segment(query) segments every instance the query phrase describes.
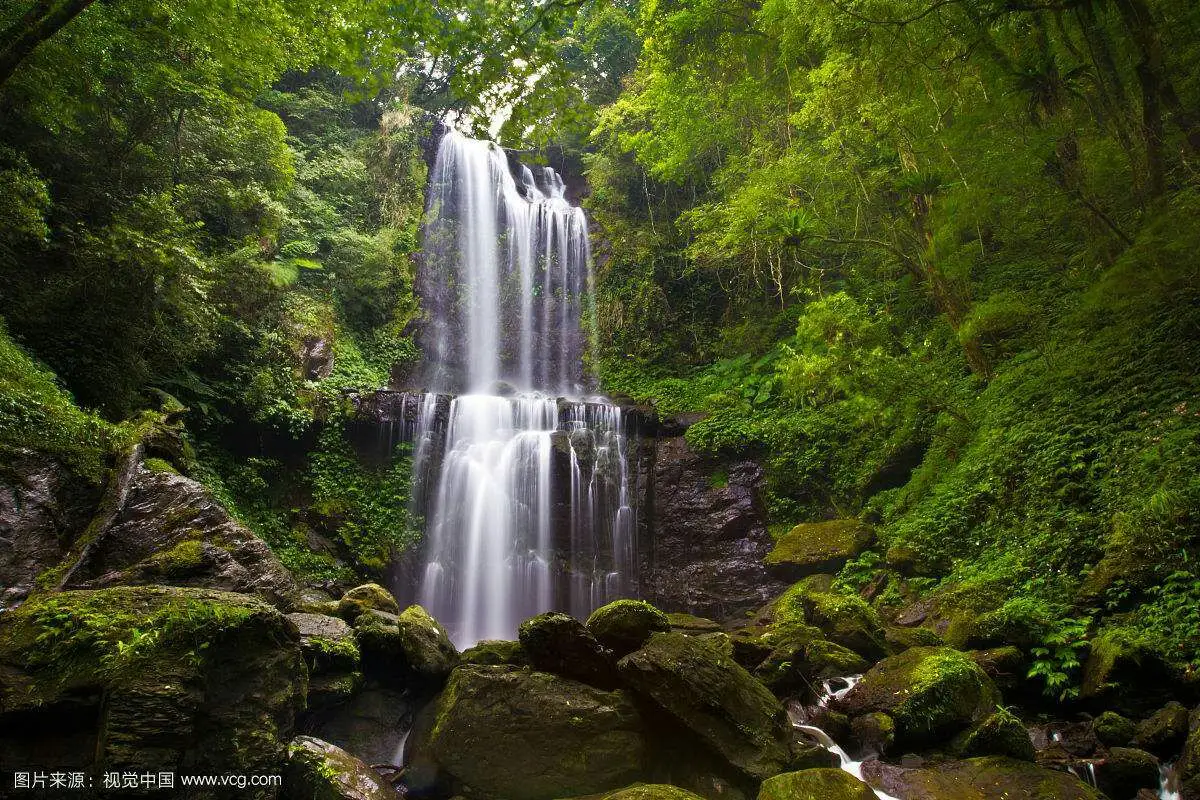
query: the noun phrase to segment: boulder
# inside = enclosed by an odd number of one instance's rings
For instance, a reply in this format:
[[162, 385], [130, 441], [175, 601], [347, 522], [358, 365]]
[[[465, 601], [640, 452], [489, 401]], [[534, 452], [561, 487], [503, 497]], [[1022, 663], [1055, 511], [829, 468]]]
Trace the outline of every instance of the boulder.
[[1029, 762], [1002, 757], [992, 756], [956, 761], [950, 761], [917, 768], [894, 765], [879, 761], [867, 761], [862, 764], [864, 779], [872, 786], [900, 800], [1051, 800], [1106, 800], [1099, 791], [1067, 773], [1038, 766]]
[[389, 591], [378, 584], [368, 583], [351, 589], [342, 596], [338, 603], [338, 613], [346, 620], [353, 623], [359, 615], [368, 610], [377, 610], [392, 614], [399, 614], [399, 608], [395, 599]]
[[1184, 800], [1200, 800], [1200, 708], [1192, 711], [1190, 733], [1185, 743], [1182, 754], [1177, 764], [1177, 768], [1183, 791]]
[[1092, 639], [1090, 651], [1084, 664], [1081, 697], [1085, 700], [1103, 704], [1121, 713], [1141, 715], [1173, 699], [1180, 689], [1175, 673], [1158, 654], [1138, 637], [1120, 628], [1105, 630]]
[[360, 760], [337, 746], [310, 736], [298, 736], [288, 745], [288, 760], [284, 775], [284, 796], [308, 800], [400, 800], [401, 795], [377, 773]]
[[431, 706], [423, 724], [414, 727], [412, 751], [406, 780], [413, 795], [434, 792], [451, 793], [467, 785], [476, 796], [509, 800], [544, 800], [605, 792], [629, 785], [643, 771], [646, 749], [640, 714], [626, 692], [608, 692], [551, 674], [507, 666], [470, 666], [456, 668], [445, 688]]
[[912, 647], [945, 645], [945, 643], [941, 636], [929, 628], [921, 627], [906, 627], [894, 626], [885, 626], [885, 642], [890, 652], [897, 653]]
[[296, 626], [272, 606], [247, 595], [200, 589], [141, 586], [60, 592], [37, 597], [0, 616], [0, 762], [7, 764], [42, 763], [91, 771], [180, 771], [211, 773], [278, 773], [296, 716], [304, 704], [306, 673]]
[[841, 769], [827, 768], [818, 768], [786, 773], [769, 778], [762, 783], [758, 795], [758, 800], [876, 800], [876, 796], [869, 786]]
[[1105, 758], [1095, 765], [1095, 778], [1098, 787], [1111, 798], [1127, 798], [1135, 796], [1141, 788], [1157, 788], [1159, 784], [1159, 762], [1153, 755], [1143, 750], [1131, 748], [1113, 747], [1108, 752]]
[[360, 656], [352, 628], [341, 618], [311, 613], [297, 612], [286, 615], [296, 626], [300, 634], [302, 651], [311, 674], [355, 670], [359, 666]]
[[1172, 701], [1137, 725], [1133, 742], [1135, 746], [1163, 758], [1174, 758], [1188, 736], [1189, 726], [1189, 714], [1187, 708], [1177, 701]]
[[299, 586], [266, 544], [233, 518], [202, 484], [176, 473], [149, 470], [143, 466], [134, 473], [124, 503], [100, 538], [81, 551], [80, 561], [71, 568], [65, 589], [92, 589], [123, 585], [163, 585], [214, 589], [255, 595], [284, 610], [293, 610], [299, 598]]
[[952, 736], [992, 714], [1000, 696], [992, 682], [978, 665], [965, 654], [947, 647], [914, 648], [881, 661], [869, 670], [862, 679], [838, 704], [850, 716], [876, 711], [887, 713], [896, 722], [896, 745], [902, 748], [916, 747]]
[[860, 744], [864, 751], [878, 755], [886, 753], [894, 744], [895, 734], [895, 724], [891, 717], [881, 712], [872, 712], [854, 718], [850, 723], [850, 730], [853, 739]]
[[722, 625], [712, 620], [685, 613], [667, 613], [667, 617], [672, 631], [688, 634], [698, 634], [722, 631]]
[[1094, 733], [1098, 741], [1109, 747], [1122, 747], [1130, 744], [1137, 732], [1137, 725], [1132, 721], [1121, 715], [1111, 711], [1105, 711], [1095, 718], [1092, 723]]
[[484, 665], [503, 665], [526, 666], [529, 662], [528, 657], [518, 641], [485, 640], [462, 652], [461, 663]]
[[852, 650], [820, 637], [819, 632], [814, 630], [817, 635], [812, 638], [786, 641], [775, 647], [770, 653], [754, 670], [754, 675], [776, 694], [783, 695], [806, 689], [822, 679], [860, 674], [866, 671], [869, 665], [866, 660]]
[[869, 526], [856, 519], [840, 519], [830, 521], [801, 523], [779, 538], [771, 552], [763, 559], [770, 573], [781, 580], [795, 581], [808, 575], [823, 572], [836, 573], [852, 558], [868, 547], [873, 539], [873, 533]]
[[1031, 738], [1023, 723], [1013, 714], [1001, 708], [964, 734], [956, 750], [961, 756], [1003, 756], [1026, 761], [1035, 761], [1036, 752]]
[[603, 795], [599, 800], [704, 800], [699, 796], [679, 787], [667, 784], [636, 784], [620, 790]]
[[358, 615], [355, 622], [355, 636], [362, 652], [364, 670], [369, 677], [374, 677], [388, 685], [409, 686], [424, 691], [439, 689], [461, 657], [443, 628], [420, 606], [412, 605], [399, 615], [369, 608]]
[[601, 644], [610, 649], [617, 658], [624, 656], [642, 646], [652, 633], [669, 631], [673, 626], [666, 615], [645, 601], [622, 599], [608, 604], [594, 611], [587, 620], [586, 627]]
[[773, 603], [774, 620], [771, 626], [776, 630], [798, 625], [816, 626], [831, 641], [857, 652], [869, 661], [883, 657], [887, 652], [884, 629], [878, 615], [868, 603], [857, 595], [836, 591], [832, 585], [832, 577], [827, 575], [813, 575], [795, 584]]
[[1027, 672], [1027, 658], [1021, 650], [1013, 646], [1006, 646], [987, 650], [968, 651], [967, 655], [977, 664], [1000, 689], [1007, 691], [1019, 687]]
[[660, 708], [693, 733], [734, 768], [753, 780], [762, 780], [783, 770], [791, 758], [791, 726], [784, 708], [767, 689], [727, 655], [697, 639], [676, 633], [655, 633], [641, 649], [622, 658], [618, 664], [620, 676], [634, 691]]
[[357, 691], [346, 701], [335, 708], [322, 710], [305, 720], [304, 730], [353, 754], [370, 764], [398, 764], [402, 744], [412, 722], [414, 698], [408, 691], [371, 684]]
[[616, 688], [617, 682], [614, 661], [611, 654], [582, 623], [567, 614], [559, 612], [548, 612], [529, 619], [521, 624], [518, 635], [522, 650], [527, 654], [530, 664], [536, 669], [576, 680], [605, 689]]

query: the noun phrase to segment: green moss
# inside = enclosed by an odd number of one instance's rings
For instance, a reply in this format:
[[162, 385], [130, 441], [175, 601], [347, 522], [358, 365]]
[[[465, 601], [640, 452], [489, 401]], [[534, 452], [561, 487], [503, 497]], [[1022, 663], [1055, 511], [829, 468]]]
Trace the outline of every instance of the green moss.
[[152, 558], [152, 562], [157, 572], [168, 578], [183, 578], [203, 568], [205, 564], [205, 545], [203, 541], [197, 540], [187, 540], [177, 544], [169, 550], [156, 553]]
[[151, 472], [163, 474], [179, 474], [178, 470], [166, 460], [159, 458], [148, 458], [143, 461], [143, 466]]
[[849, 558], [859, 553], [870, 542], [871, 530], [856, 518], [821, 522], [802, 523], [793, 527], [777, 541], [775, 546], [763, 561], [770, 565], [794, 564], [799, 567], [816, 569], [822, 567], [837, 568]]
[[999, 708], [993, 714], [963, 736], [957, 746], [958, 752], [964, 756], [1005, 756], [1026, 761], [1035, 761], [1035, 750], [1027, 730], [1021, 721], [1005, 708]]
[[319, 636], [313, 636], [305, 640], [305, 647], [332, 661], [352, 662], [357, 663], [360, 657], [359, 650], [352, 638], [335, 639]]

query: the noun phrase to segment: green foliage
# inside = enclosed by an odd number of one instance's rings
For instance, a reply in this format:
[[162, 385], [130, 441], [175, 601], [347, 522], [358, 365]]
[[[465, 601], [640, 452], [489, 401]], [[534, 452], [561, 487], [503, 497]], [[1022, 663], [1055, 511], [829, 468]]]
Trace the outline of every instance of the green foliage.
[[1065, 618], [1057, 620], [1053, 626], [1044, 632], [1041, 643], [1029, 649], [1032, 661], [1026, 677], [1041, 680], [1044, 694], [1062, 701], [1078, 696], [1079, 692], [1078, 679], [1081, 666], [1081, 655], [1089, 647], [1086, 638], [1090, 619]]

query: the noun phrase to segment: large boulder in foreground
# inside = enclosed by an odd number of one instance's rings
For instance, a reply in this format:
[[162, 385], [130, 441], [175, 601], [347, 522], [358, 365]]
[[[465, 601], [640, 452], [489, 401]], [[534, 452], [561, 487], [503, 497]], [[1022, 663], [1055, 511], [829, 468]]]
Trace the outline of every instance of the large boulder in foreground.
[[836, 573], [852, 558], [869, 546], [873, 538], [873, 533], [868, 525], [857, 519], [841, 519], [821, 522], [811, 522], [798, 524], [778, 539], [774, 547], [764, 560], [769, 572], [780, 579], [794, 581], [809, 575], [823, 572]]
[[583, 624], [570, 615], [559, 612], [549, 612], [532, 617], [519, 626], [519, 643], [533, 668], [607, 689], [615, 688], [617, 684], [614, 662], [611, 654]]
[[668, 616], [644, 600], [619, 599], [599, 608], [590, 615], [585, 626], [601, 644], [608, 648], [619, 658], [641, 647], [652, 633], [670, 631], [673, 625]]
[[867, 761], [862, 764], [863, 777], [870, 785], [900, 800], [1051, 800], [1106, 800], [1099, 791], [1067, 773], [1038, 766], [1029, 762], [1000, 757], [983, 757], [957, 761], [944, 762], [924, 768], [908, 768], [879, 761]]
[[608, 692], [558, 676], [516, 667], [463, 665], [454, 671], [444, 690], [428, 710], [424, 724], [414, 729], [407, 779], [411, 792], [417, 796], [432, 792], [453, 793], [469, 786], [474, 796], [512, 800], [541, 800], [595, 794], [627, 786], [641, 774], [647, 756], [641, 717], [629, 696], [623, 691]]
[[839, 703], [839, 708], [852, 716], [878, 711], [888, 714], [896, 723], [895, 741], [898, 748], [916, 747], [949, 737], [990, 716], [1001, 698], [991, 680], [969, 656], [947, 647], [914, 648], [881, 661], [869, 670], [862, 679]]
[[298, 736], [288, 746], [288, 763], [284, 775], [284, 792], [287, 797], [309, 800], [400, 800], [400, 794], [367, 765], [339, 747], [311, 736]]
[[0, 762], [7, 764], [49, 764], [92, 771], [239, 773], [278, 773], [282, 764], [297, 712], [303, 707], [306, 677], [296, 626], [273, 607], [246, 595], [206, 590], [148, 586], [62, 592], [35, 598], [0, 616]]
[[734, 768], [751, 779], [760, 781], [785, 769], [791, 758], [792, 729], [785, 710], [776, 698], [725, 652], [701, 640], [678, 633], [655, 633], [643, 647], [617, 662], [621, 677], [635, 692], [651, 701], [693, 733]]
[[759, 789], [758, 800], [876, 800], [876, 796], [869, 786], [846, 772], [833, 768], [819, 768], [781, 774], [764, 781]]

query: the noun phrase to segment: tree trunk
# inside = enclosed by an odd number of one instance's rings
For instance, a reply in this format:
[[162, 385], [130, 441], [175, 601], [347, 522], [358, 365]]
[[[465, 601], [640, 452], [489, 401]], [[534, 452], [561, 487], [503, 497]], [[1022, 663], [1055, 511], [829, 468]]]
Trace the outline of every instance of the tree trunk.
[[87, 8], [95, 0], [65, 0], [56, 4], [51, 0], [38, 0], [21, 18], [0, 34], [0, 88], [4, 85], [24, 59], [30, 55], [42, 42], [48, 39]]

